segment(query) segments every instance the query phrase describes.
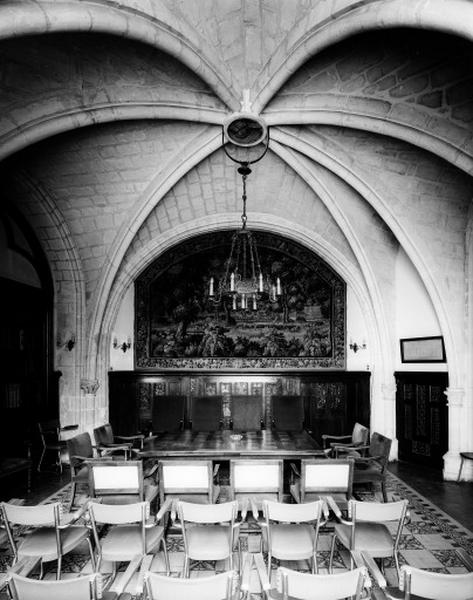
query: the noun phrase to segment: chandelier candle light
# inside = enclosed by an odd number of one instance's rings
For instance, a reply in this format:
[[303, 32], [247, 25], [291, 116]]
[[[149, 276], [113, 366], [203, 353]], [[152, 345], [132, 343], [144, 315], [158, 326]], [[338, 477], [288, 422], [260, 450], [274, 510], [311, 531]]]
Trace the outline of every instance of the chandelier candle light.
[[243, 209], [241, 218], [242, 222], [242, 228], [232, 235], [230, 254], [225, 264], [225, 272], [216, 285], [214, 277], [209, 278], [209, 299], [216, 304], [220, 304], [226, 300], [231, 302], [231, 310], [251, 310], [256, 311], [261, 301], [277, 302], [282, 293], [281, 282], [279, 276], [274, 283], [270, 281], [269, 276], [263, 276], [255, 238], [247, 226], [246, 203], [247, 199], [246, 190], [246, 180], [251, 171], [247, 163], [242, 163], [238, 170], [242, 178], [243, 187], [242, 198]]

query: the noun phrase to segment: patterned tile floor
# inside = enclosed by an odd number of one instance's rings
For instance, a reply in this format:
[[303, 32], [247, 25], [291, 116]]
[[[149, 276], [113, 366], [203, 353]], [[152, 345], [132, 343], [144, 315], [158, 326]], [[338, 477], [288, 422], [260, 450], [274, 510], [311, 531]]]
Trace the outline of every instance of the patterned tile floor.
[[[468, 571], [456, 551], [461, 548], [473, 557], [473, 533], [468, 530], [395, 476], [389, 473], [388, 486], [389, 500], [404, 498], [409, 499], [410, 519], [404, 529], [400, 544], [400, 563], [444, 573], [459, 573]], [[169, 553], [172, 574], [179, 577], [183, 564], [183, 549], [181, 536], [171, 532], [167, 537], [167, 545]], [[259, 533], [250, 518], [241, 535], [243, 553], [259, 551]], [[326, 572], [333, 524], [329, 523], [321, 532], [319, 544], [319, 567], [321, 572]], [[64, 572], [70, 574], [90, 570], [86, 552], [70, 554], [64, 562]], [[225, 564], [200, 563], [193, 566], [192, 576], [198, 576], [225, 569]], [[335, 558], [335, 569], [345, 570], [350, 563], [345, 552], [337, 552]], [[0, 549], [0, 571], [5, 571], [11, 560], [11, 553], [5, 546]], [[397, 579], [393, 561], [386, 561], [386, 577], [390, 585], [396, 585]], [[253, 599], [260, 598], [260, 589], [256, 571], [251, 573], [251, 590]], [[44, 501], [67, 500], [68, 494], [68, 485]], [[153, 559], [151, 570], [164, 573], [164, 562], [160, 554]], [[380, 499], [380, 495], [367, 490], [359, 493], [361, 499]], [[309, 570], [306, 561], [286, 565], [301, 570]], [[127, 589], [136, 597], [136, 578], [131, 581]], [[51, 578], [54, 572], [54, 563], [51, 563]]]

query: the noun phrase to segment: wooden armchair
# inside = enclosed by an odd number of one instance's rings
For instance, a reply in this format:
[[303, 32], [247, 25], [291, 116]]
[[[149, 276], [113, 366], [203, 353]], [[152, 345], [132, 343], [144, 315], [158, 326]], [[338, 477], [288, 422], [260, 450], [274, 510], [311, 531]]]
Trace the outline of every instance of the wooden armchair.
[[353, 449], [359, 446], [364, 446], [368, 443], [369, 433], [369, 429], [357, 422], [355, 423], [351, 434], [343, 435], [335, 435], [323, 434], [322, 437], [323, 447], [327, 454], [331, 454], [336, 458], [338, 455]]
[[122, 436], [114, 435], [111, 424], [107, 423], [93, 430], [95, 440], [98, 453], [102, 456], [105, 456], [122, 452], [125, 458], [129, 458], [132, 452], [133, 444], [138, 443], [139, 449], [142, 450], [144, 443], [144, 434], [138, 434], [130, 436]]
[[[388, 501], [386, 489], [386, 483], [387, 467], [391, 448], [392, 440], [377, 432], [373, 432], [369, 446], [358, 446], [352, 450], [349, 454], [355, 458], [354, 480], [353, 480], [354, 486], [361, 483], [365, 483], [380, 484], [384, 501]], [[366, 452], [364, 456], [361, 455]]]

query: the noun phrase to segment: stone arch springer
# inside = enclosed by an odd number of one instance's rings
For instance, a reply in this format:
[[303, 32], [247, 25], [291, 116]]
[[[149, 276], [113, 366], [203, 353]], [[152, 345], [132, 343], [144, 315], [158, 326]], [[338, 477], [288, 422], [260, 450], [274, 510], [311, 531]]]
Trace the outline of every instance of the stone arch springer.
[[[100, 1], [92, 3], [86, 2], [66, 2], [59, 4], [52, 2], [42, 2], [29, 5], [11, 5], [0, 7], [0, 40], [12, 37], [60, 32], [97, 32], [120, 36], [148, 44], [166, 52], [181, 61], [204, 80], [222, 101], [232, 110], [238, 110], [239, 106], [238, 94], [234, 90], [231, 81], [224, 76], [227, 71], [218, 57], [216, 65], [209, 57], [206, 47], [200, 47], [190, 41], [194, 37], [192, 28], [188, 27], [186, 32], [177, 31], [173, 26], [149, 13], [116, 4], [112, 5]], [[198, 42], [204, 46], [206, 42], [202, 37]]]
[[265, 64], [257, 79], [262, 83], [255, 88], [255, 95], [253, 99], [253, 110], [260, 113], [289, 77], [313, 55], [334, 44], [354, 35], [370, 30], [403, 27], [430, 29], [455, 35], [473, 41], [473, 31], [470, 25], [473, 19], [473, 6], [469, 0], [449, 0], [447, 11], [445, 0], [431, 0], [427, 3], [422, 0], [414, 0], [408, 3], [403, 0], [393, 0], [387, 3], [376, 0], [360, 3], [355, 0], [351, 0], [351, 4], [342, 10], [326, 14], [325, 18], [303, 30], [302, 35], [293, 34], [295, 40], [291, 47], [281, 44], [270, 63]]

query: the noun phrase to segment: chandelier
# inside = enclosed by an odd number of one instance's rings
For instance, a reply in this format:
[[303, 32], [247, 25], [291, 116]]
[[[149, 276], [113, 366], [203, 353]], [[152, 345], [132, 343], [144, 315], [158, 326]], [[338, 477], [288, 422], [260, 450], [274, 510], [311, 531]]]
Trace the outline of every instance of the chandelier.
[[213, 276], [209, 282], [209, 299], [216, 304], [225, 303], [227, 307], [233, 310], [251, 310], [256, 311], [263, 302], [277, 302], [282, 293], [281, 281], [279, 277], [272, 282], [268, 274], [264, 274], [260, 262], [258, 249], [254, 235], [247, 226], [246, 204], [247, 200], [246, 187], [246, 180], [251, 171], [248, 162], [242, 162], [237, 172], [242, 176], [242, 203], [241, 228], [232, 234], [230, 254], [225, 262], [224, 271], [217, 282]]

